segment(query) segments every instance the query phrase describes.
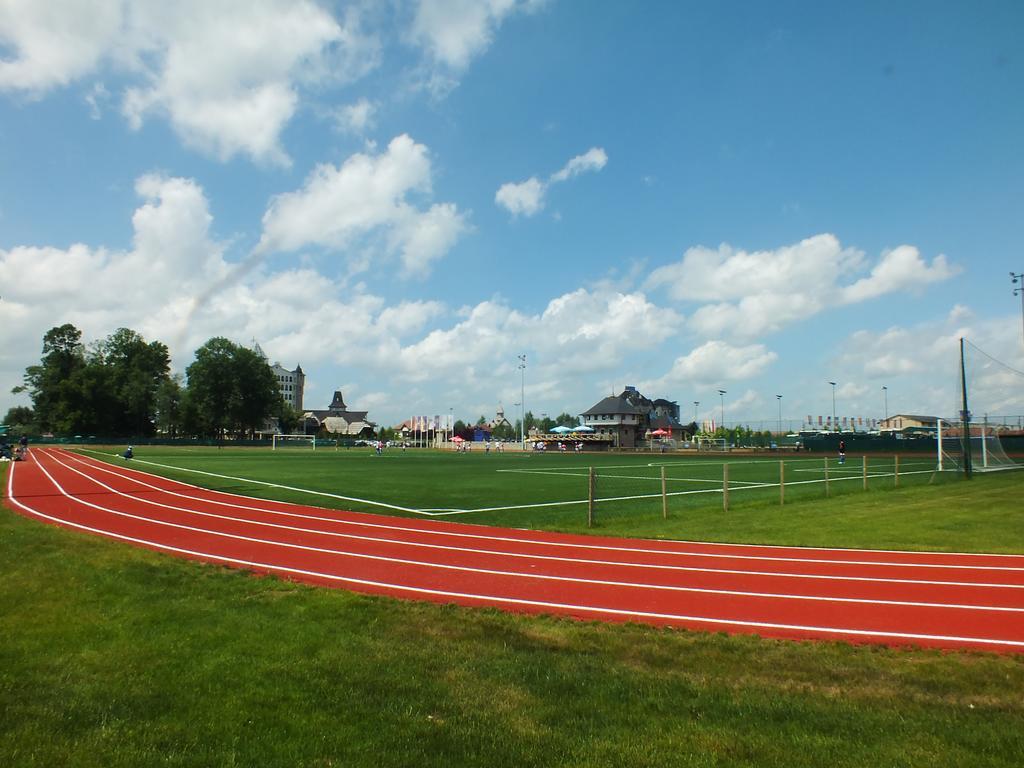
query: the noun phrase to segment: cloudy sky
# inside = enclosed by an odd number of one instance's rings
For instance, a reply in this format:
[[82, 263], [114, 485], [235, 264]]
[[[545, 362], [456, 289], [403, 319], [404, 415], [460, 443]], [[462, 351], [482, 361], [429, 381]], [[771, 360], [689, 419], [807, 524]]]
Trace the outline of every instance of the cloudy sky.
[[518, 411], [524, 379], [526, 408], [537, 414], [578, 413], [626, 385], [681, 403], [683, 416], [775, 423], [780, 401], [786, 422], [832, 414], [833, 385], [839, 415], [876, 419], [888, 412], [953, 414], [960, 336], [998, 361], [977, 378], [975, 412], [1024, 415], [1022, 316], [1008, 273], [1024, 271], [1024, 4], [1012, 0], [969, 3], [621, 2], [566, 0], [179, 0], [0, 0], [0, 413], [29, 401], [10, 392], [40, 355], [45, 330], [70, 321], [92, 342], [126, 326], [168, 345], [179, 373], [212, 335], [261, 346], [272, 360], [307, 372], [306, 407], [326, 407], [335, 389], [381, 424], [452, 411], [461, 419]]

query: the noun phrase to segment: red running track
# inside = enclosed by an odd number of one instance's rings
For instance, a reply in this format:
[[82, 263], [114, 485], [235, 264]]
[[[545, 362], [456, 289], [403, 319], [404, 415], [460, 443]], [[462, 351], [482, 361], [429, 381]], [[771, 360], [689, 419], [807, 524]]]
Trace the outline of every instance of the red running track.
[[190, 558], [272, 573], [291, 579], [395, 597], [609, 621], [633, 621], [699, 630], [753, 633], [768, 636], [1024, 653], [1024, 555], [951, 554], [779, 547], [607, 538], [504, 529], [430, 520], [395, 518], [261, 500], [202, 489], [57, 449], [36, 448], [28, 461], [10, 466], [7, 504], [26, 516]]

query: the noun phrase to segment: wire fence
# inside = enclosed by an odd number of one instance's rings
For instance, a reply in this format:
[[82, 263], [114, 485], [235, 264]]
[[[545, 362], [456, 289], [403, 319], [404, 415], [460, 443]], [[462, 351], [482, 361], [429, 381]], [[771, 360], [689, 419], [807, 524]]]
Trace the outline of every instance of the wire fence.
[[957, 472], [938, 472], [934, 456], [857, 456], [841, 461], [835, 457], [777, 460], [654, 462], [648, 465], [627, 464], [590, 468], [588, 476], [588, 524], [593, 526], [620, 516], [659, 515], [666, 518], [699, 508], [717, 507], [726, 512], [737, 507], [758, 506], [775, 506], [874, 491], [948, 483], [958, 479]]

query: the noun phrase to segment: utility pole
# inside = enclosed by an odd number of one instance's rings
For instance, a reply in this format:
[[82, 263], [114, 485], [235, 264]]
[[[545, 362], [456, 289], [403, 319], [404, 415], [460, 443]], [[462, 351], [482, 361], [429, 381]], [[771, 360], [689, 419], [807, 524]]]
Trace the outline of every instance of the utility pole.
[[831, 381], [829, 382], [832, 387], [832, 420], [833, 432], [838, 432], [838, 425], [836, 417], [836, 409], [835, 392], [836, 382]]
[[521, 372], [521, 399], [520, 403], [521, 407], [521, 446], [524, 452], [526, 448], [525, 433], [526, 435], [525, 422], [525, 384], [526, 354], [517, 356], [520, 361], [519, 368]]
[[1013, 295], [1021, 295], [1022, 317], [1022, 328], [1024, 328], [1024, 273], [1017, 273], [1009, 272], [1013, 283], [1019, 285], [1013, 291]]

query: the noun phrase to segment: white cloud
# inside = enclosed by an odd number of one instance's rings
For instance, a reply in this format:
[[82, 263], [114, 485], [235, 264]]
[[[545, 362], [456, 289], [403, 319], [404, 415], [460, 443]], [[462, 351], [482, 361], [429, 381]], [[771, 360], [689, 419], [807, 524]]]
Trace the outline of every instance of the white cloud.
[[670, 391], [684, 387], [705, 386], [712, 387], [730, 382], [752, 378], [762, 374], [777, 358], [777, 354], [759, 344], [743, 346], [735, 346], [719, 340], [713, 340], [705, 343], [676, 359], [667, 373], [658, 379], [643, 383], [644, 388], [653, 391]]
[[16, 51], [16, 56], [0, 60], [0, 90], [19, 91], [38, 96], [50, 88], [64, 86], [92, 72], [111, 47], [116, 45], [121, 33], [126, 7], [122, 2], [95, 3], [90, 0], [5, 0], [0, 6], [0, 43]]
[[881, 410], [881, 386], [886, 385], [889, 413], [921, 413], [951, 418], [959, 411], [960, 359], [960, 338], [966, 338], [966, 367], [970, 407], [980, 418], [987, 414], [994, 417], [1015, 416], [1024, 412], [1024, 372], [1014, 371], [1013, 361], [1019, 360], [1019, 319], [1011, 316], [976, 319], [967, 308], [957, 305], [945, 317], [909, 326], [892, 326], [881, 331], [859, 331], [840, 343], [832, 369], [837, 381], [856, 384], [857, 389], [841, 390], [844, 406], [855, 412]]
[[364, 98], [352, 104], [343, 106], [334, 111], [335, 122], [341, 132], [362, 135], [374, 127], [377, 107], [374, 103]]
[[110, 98], [110, 95], [103, 83], [95, 83], [84, 98], [90, 109], [90, 117], [94, 120], [98, 120], [102, 118], [103, 109]]
[[221, 279], [227, 272], [222, 245], [210, 238], [208, 202], [201, 188], [192, 180], [150, 175], [139, 178], [135, 190], [146, 200], [133, 215], [134, 236], [132, 249], [125, 251], [75, 244], [68, 248], [21, 246], [0, 252], [0, 282], [4, 287], [3, 301], [0, 305], [0, 346], [12, 360], [31, 360], [37, 356], [39, 340], [50, 327], [69, 321], [94, 338], [105, 336], [126, 324], [151, 339], [172, 343], [168, 336], [178, 329], [189, 306], [188, 296], [200, 294], [206, 284]]
[[559, 171], [551, 176], [550, 182], [563, 182], [584, 172], [600, 171], [607, 163], [607, 153], [601, 148], [592, 148], [584, 154], [574, 157]]
[[289, 159], [279, 144], [279, 135], [294, 113], [298, 102], [296, 81], [299, 68], [317, 68], [328, 47], [342, 43], [342, 27], [325, 11], [312, 3], [267, 0], [251, 3], [208, 3], [196, 0], [185, 6], [153, 6], [138, 10], [140, 27], [155, 39], [138, 63], [149, 85], [130, 88], [125, 94], [124, 112], [136, 128], [150, 112], [166, 114], [184, 143], [225, 160], [244, 153], [259, 161], [286, 165]]
[[495, 203], [504, 208], [514, 215], [520, 215], [531, 216], [542, 210], [546, 185], [534, 176], [524, 182], [518, 183], [505, 183], [500, 187], [495, 196]]
[[959, 270], [947, 263], [945, 257], [937, 256], [929, 267], [921, 258], [916, 248], [904, 246], [885, 252], [867, 276], [848, 285], [843, 284], [866, 269], [868, 260], [860, 250], [842, 247], [835, 235], [821, 234], [775, 250], [748, 252], [723, 244], [716, 250], [703, 247], [689, 248], [680, 262], [655, 269], [646, 282], [647, 289], [662, 288], [674, 300], [705, 303], [692, 314], [691, 323], [694, 330], [709, 336], [728, 336], [747, 339], [778, 331], [794, 323], [817, 315], [831, 306], [859, 303], [879, 296], [947, 279]]
[[[184, 144], [223, 160], [242, 154], [262, 163], [288, 165], [289, 157], [279, 143], [282, 131], [296, 112], [302, 88], [357, 78], [378, 64], [380, 46], [374, 37], [362, 34], [356, 8], [348, 9], [342, 23], [311, 0], [181, 0], [172, 4], [135, 1], [97, 3], [79, 0], [13, 0], [0, 5], [0, 41], [18, 52], [15, 58], [0, 61], [0, 90], [18, 90], [36, 95], [93, 75], [105, 67], [130, 80], [123, 94], [122, 113], [137, 130], [151, 114], [166, 117]], [[95, 113], [95, 98], [89, 103]]]
[[910, 291], [920, 292], [925, 285], [945, 280], [959, 273], [961, 269], [949, 265], [943, 255], [937, 255], [930, 265], [925, 263], [916, 247], [904, 245], [883, 253], [881, 261], [872, 268], [870, 276], [842, 289], [841, 294], [844, 303], [856, 303], [878, 297], [887, 293]]
[[467, 67], [472, 59], [480, 54], [490, 46], [495, 32], [507, 16], [516, 11], [529, 8], [537, 3], [524, 3], [513, 0], [419, 0], [409, 34], [413, 43], [423, 48], [431, 59], [456, 72], [460, 72]]
[[322, 163], [310, 174], [301, 190], [275, 196], [263, 217], [263, 232], [258, 250], [262, 252], [293, 251], [310, 245], [341, 252], [378, 249], [377, 239], [384, 238], [384, 252], [399, 254], [406, 275], [422, 275], [429, 271], [432, 264], [449, 250], [467, 228], [464, 215], [452, 204], [437, 204], [424, 211], [409, 201], [414, 194], [428, 195], [431, 190], [431, 164], [427, 148], [403, 134], [392, 140], [384, 153], [376, 155], [358, 153], [351, 156], [339, 167]]
[[406, 377], [417, 380], [460, 378], [483, 370], [490, 378], [499, 373], [526, 348], [532, 349], [530, 362], [531, 390], [548, 386], [557, 390], [574, 385], [566, 371], [583, 376], [600, 370], [622, 366], [637, 350], [637, 339], [643, 338], [645, 344], [656, 345], [678, 332], [682, 320], [673, 310], [657, 307], [639, 293], [626, 294], [601, 288], [596, 290], [579, 289], [551, 300], [540, 315], [526, 315], [498, 301], [486, 301], [467, 309], [462, 320], [449, 329], [438, 329], [401, 351], [401, 369]]
[[548, 188], [553, 184], [563, 182], [582, 173], [599, 171], [607, 164], [607, 155], [602, 148], [592, 148], [584, 154], [574, 157], [560, 170], [550, 176], [546, 183], [534, 177], [519, 183], [509, 182], [502, 185], [495, 195], [495, 203], [515, 215], [533, 216], [543, 209], [545, 196]]

